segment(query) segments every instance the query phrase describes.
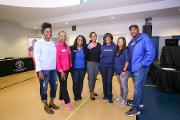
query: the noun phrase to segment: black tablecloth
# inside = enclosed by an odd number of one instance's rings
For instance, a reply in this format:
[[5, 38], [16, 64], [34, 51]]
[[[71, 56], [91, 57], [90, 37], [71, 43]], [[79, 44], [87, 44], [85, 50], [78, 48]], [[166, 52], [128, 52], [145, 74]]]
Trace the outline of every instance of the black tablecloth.
[[176, 68], [180, 68], [180, 46], [166, 46], [168, 47], [163, 47], [162, 50], [161, 54], [160, 61], [162, 67], [169, 67]]
[[31, 70], [35, 70], [34, 69], [33, 59], [31, 58], [21, 58], [17, 59], [10, 59], [0, 60], [0, 76], [4, 76], [16, 73], [23, 72]]
[[167, 92], [176, 92], [180, 93], [180, 70], [172, 71], [160, 69], [162, 68], [158, 65], [153, 64], [150, 68], [149, 75], [150, 73], [150, 76], [154, 83], [156, 83], [161, 90]]

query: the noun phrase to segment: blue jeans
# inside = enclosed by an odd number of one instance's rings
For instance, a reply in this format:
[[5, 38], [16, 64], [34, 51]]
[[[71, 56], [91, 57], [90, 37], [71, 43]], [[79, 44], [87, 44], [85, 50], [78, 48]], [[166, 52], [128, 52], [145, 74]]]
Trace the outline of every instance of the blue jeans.
[[74, 68], [71, 72], [73, 83], [73, 88], [74, 98], [77, 99], [81, 99], [81, 96], [83, 88], [83, 84], [86, 71], [85, 68]]
[[112, 67], [100, 67], [101, 74], [102, 74], [103, 88], [104, 97], [108, 98], [109, 100], [112, 99], [112, 80], [114, 73], [114, 68]]
[[148, 70], [149, 72], [149, 67], [142, 67], [136, 72], [134, 72], [132, 73], [133, 77], [132, 75], [134, 82], [134, 92], [133, 105], [132, 107], [136, 109], [139, 109], [139, 105], [143, 103], [144, 91], [144, 86], [147, 78]]
[[[58, 85], [57, 79], [57, 75], [56, 70], [42, 70], [42, 72], [44, 76], [44, 80], [39, 80], [40, 84], [40, 93], [41, 99], [43, 103], [47, 102], [47, 95], [48, 83], [50, 83], [50, 98], [53, 99], [56, 97], [57, 83]], [[38, 77], [39, 79], [39, 76]]]

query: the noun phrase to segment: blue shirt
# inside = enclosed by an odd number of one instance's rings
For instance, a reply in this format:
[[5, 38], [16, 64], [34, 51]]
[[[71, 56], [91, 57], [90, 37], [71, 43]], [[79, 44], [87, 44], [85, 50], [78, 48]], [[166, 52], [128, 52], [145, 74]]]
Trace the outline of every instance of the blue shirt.
[[84, 68], [85, 66], [84, 54], [83, 47], [79, 50], [77, 48], [76, 52], [75, 61], [75, 68]]
[[[129, 58], [128, 51], [126, 48], [123, 52], [124, 53], [119, 54], [121, 55], [117, 54], [116, 55], [114, 59], [114, 69], [116, 74], [119, 75], [120, 75], [121, 71], [122, 72], [126, 62], [129, 62]], [[126, 71], [129, 71], [129, 67], [128, 67]]]
[[114, 59], [116, 50], [116, 46], [113, 42], [111, 45], [102, 45], [101, 48], [101, 54], [100, 67], [114, 67]]

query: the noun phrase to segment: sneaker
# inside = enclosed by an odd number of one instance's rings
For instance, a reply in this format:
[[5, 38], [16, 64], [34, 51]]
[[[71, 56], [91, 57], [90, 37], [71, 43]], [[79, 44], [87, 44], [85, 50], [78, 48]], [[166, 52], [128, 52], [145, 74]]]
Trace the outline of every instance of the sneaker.
[[72, 110], [72, 106], [71, 103], [67, 103], [66, 105], [65, 103], [65, 106], [68, 111]]
[[53, 103], [54, 104], [49, 104], [49, 108], [51, 108], [55, 110], [58, 110], [60, 108], [58, 106]]
[[111, 99], [109, 99], [109, 104], [113, 104], [113, 100]]
[[[133, 100], [128, 99], [127, 101], [127, 105], [130, 106], [134, 105], [133, 104]], [[142, 109], [144, 106], [143, 104], [140, 104], [139, 107], [140, 108]]]
[[131, 108], [130, 110], [125, 113], [126, 115], [131, 117], [137, 115], [141, 114], [139, 113], [141, 112], [137, 109], [135, 109]]
[[45, 106], [44, 109], [46, 112], [46, 113], [50, 114], [54, 114], [54, 111], [47, 106]]
[[133, 100], [127, 99], [127, 104], [128, 106], [132, 106], [133, 104]]
[[104, 101], [107, 101], [108, 99], [105, 95], [103, 98]]
[[140, 104], [139, 107], [141, 109], [145, 106], [142, 104]]
[[118, 96], [117, 95], [116, 100], [119, 101], [123, 100], [122, 96]]
[[63, 100], [62, 100], [60, 100], [58, 101], [61, 106], [64, 102]]
[[123, 108], [125, 107], [127, 103], [126, 102], [125, 100], [122, 100], [120, 104], [120, 107]]

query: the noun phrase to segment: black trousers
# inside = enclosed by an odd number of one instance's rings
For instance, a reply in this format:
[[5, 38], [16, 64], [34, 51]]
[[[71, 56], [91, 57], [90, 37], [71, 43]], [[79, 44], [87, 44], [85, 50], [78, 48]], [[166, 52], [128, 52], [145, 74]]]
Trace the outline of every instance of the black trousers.
[[104, 67], [100, 67], [101, 74], [102, 74], [103, 88], [104, 97], [107, 97], [108, 99], [112, 99], [112, 95], [113, 97], [112, 92], [112, 80], [114, 72], [113, 67], [109, 67], [105, 68], [106, 67], [102, 68]]
[[70, 71], [66, 71], [65, 74], [65, 80], [62, 80], [61, 76], [61, 72], [57, 72], [59, 78], [60, 86], [59, 99], [60, 100], [64, 100], [65, 104], [66, 104], [70, 102], [69, 92], [68, 94], [67, 87], [67, 79], [69, 72]]

